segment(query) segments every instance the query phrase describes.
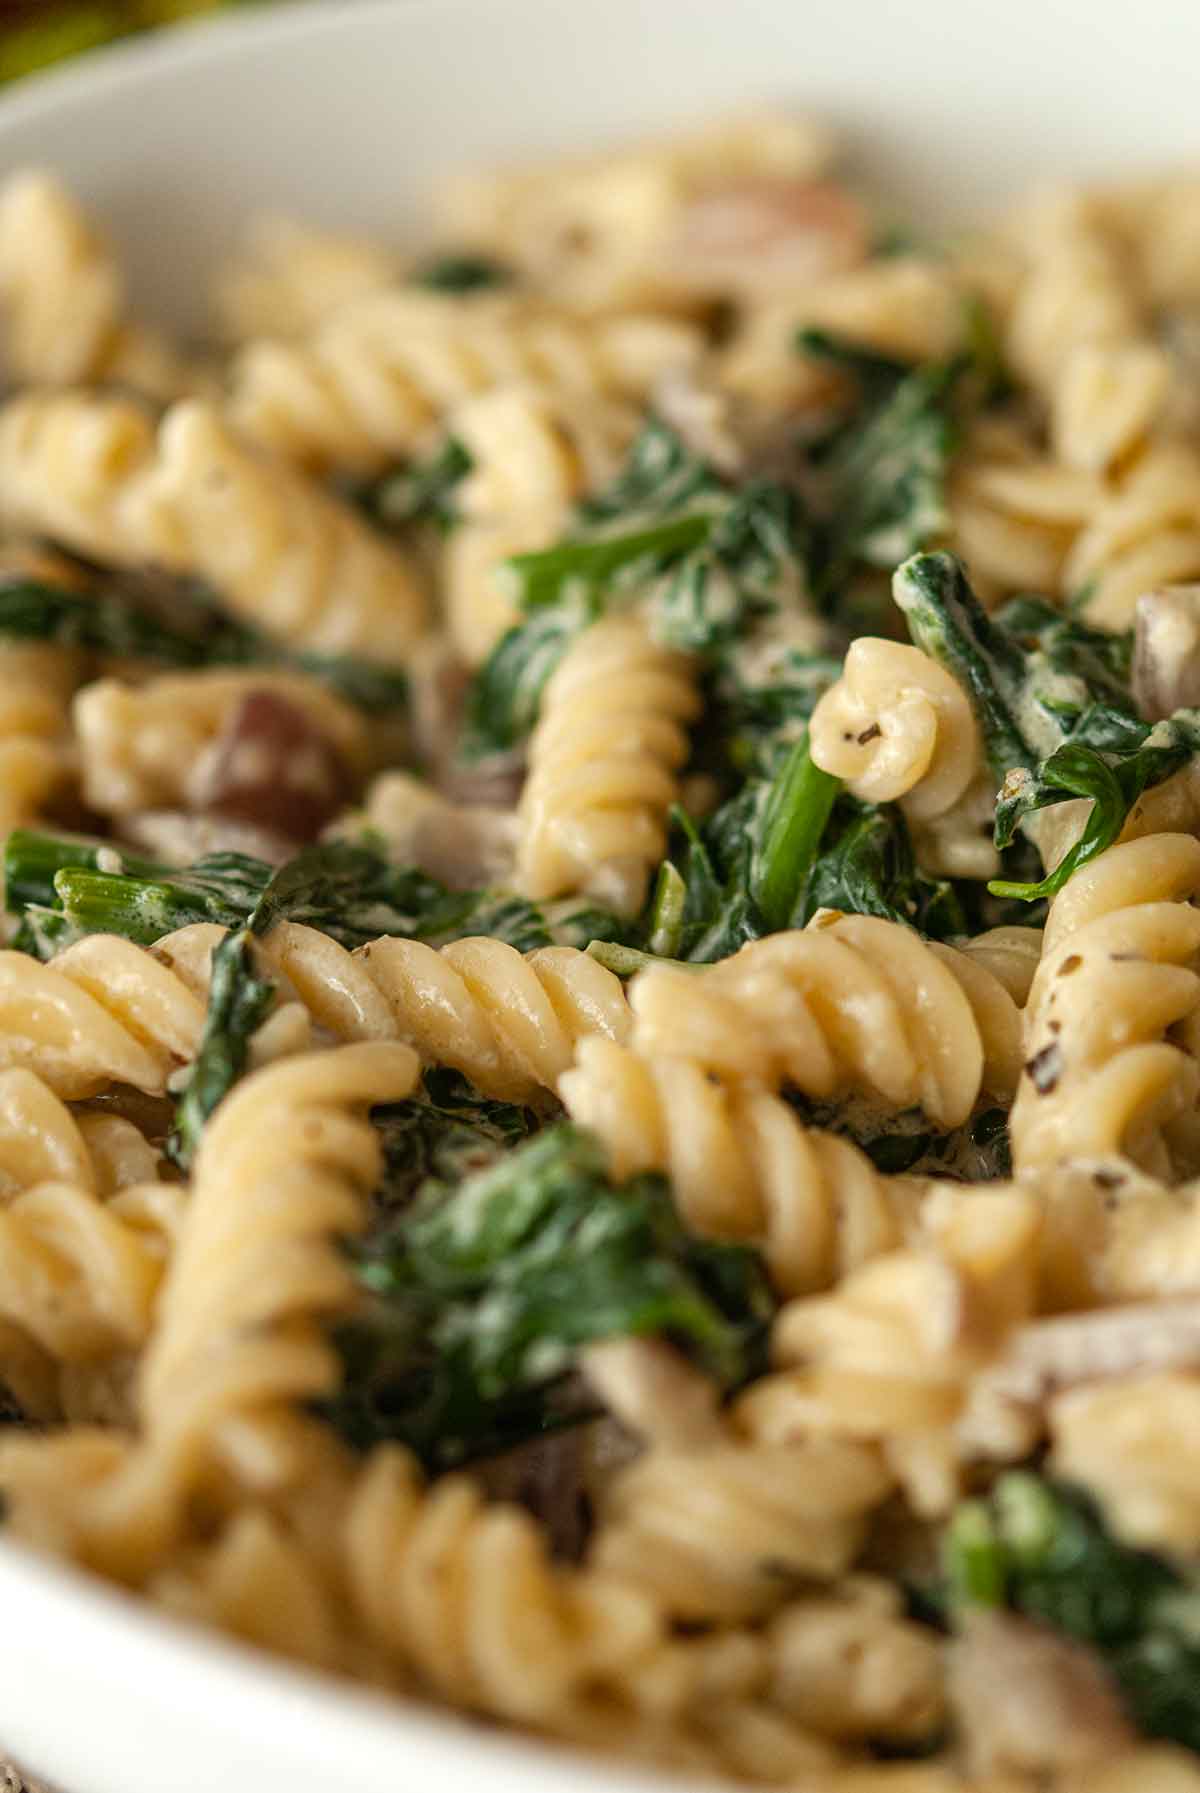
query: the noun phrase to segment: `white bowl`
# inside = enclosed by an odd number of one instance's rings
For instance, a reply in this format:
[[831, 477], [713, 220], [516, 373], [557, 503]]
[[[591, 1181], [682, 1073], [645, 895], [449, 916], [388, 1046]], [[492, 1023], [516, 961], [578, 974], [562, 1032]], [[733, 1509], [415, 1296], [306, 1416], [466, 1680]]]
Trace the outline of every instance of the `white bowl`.
[[[1200, 160], [1195, 84], [1200, 15], [1193, 0], [977, 0], [843, 0], [807, 6], [799, 0], [409, 0], [396, 4], [335, 3], [184, 29], [164, 40], [122, 48], [31, 84], [0, 103], [0, 169], [31, 162], [56, 165], [112, 225], [131, 262], [141, 302], [180, 326], [199, 323], [202, 279], [246, 212], [269, 206], [401, 239], [418, 222], [431, 181], [454, 166], [611, 140], [759, 99], [794, 101], [845, 126], [864, 174], [922, 216], [962, 215], [1040, 177]], [[6, 1747], [73, 1793], [394, 1793], [419, 1778], [447, 1790], [486, 1778], [494, 1793], [558, 1786], [566, 1773], [581, 1789], [631, 1787], [630, 1777], [279, 1666], [237, 1646], [179, 1628], [92, 1582], [0, 1543], [0, 1735]]]

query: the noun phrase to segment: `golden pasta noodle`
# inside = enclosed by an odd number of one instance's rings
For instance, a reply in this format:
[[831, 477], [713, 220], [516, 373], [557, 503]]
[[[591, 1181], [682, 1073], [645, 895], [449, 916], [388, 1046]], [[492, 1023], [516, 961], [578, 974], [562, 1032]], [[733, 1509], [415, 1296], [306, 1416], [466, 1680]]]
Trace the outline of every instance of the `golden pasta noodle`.
[[369, 295], [340, 309], [308, 342], [266, 341], [248, 344], [234, 366], [231, 415], [244, 434], [276, 453], [307, 467], [341, 467], [367, 472], [408, 455], [441, 419], [467, 397], [524, 380], [584, 403], [605, 398], [645, 398], [661, 373], [697, 360], [700, 340], [685, 324], [634, 314], [603, 319], [592, 326], [503, 297], [448, 296], [398, 288]]
[[559, 664], [544, 692], [540, 720], [529, 744], [529, 770], [520, 805], [521, 834], [517, 867], [518, 886], [538, 900], [580, 892], [629, 915], [641, 907], [649, 872], [665, 850], [667, 812], [680, 793], [675, 774], [688, 754], [686, 726], [701, 706], [687, 657], [657, 645], [645, 623], [633, 617], [612, 617], [589, 628]]
[[997, 222], [902, 221], [851, 182], [824, 127], [768, 109], [577, 159], [466, 175], [439, 205], [432, 244], [364, 240], [301, 221], [261, 221], [214, 283], [217, 346], [193, 364], [133, 315], [115, 256], [56, 176], [18, 171], [0, 193], [0, 748], [0, 1515], [9, 1538], [107, 1579], [164, 1612], [332, 1676], [591, 1752], [619, 1772], [846, 1793], [1175, 1793], [1199, 1786], [1194, 1593], [1200, 1558], [1200, 542], [1200, 182], [1188, 171], [1042, 194]]

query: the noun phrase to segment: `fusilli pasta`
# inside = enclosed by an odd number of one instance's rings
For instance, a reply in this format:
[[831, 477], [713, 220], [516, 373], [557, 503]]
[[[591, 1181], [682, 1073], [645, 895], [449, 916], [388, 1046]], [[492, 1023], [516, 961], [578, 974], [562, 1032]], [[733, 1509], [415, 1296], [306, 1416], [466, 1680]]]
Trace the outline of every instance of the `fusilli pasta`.
[[1165, 1035], [1190, 1019], [1200, 1000], [1195, 961], [1200, 948], [1200, 914], [1187, 903], [1200, 884], [1200, 845], [1188, 835], [1154, 835], [1113, 847], [1076, 875], [1051, 910], [1045, 952], [1028, 1001], [1027, 1063], [1011, 1116], [1014, 1156], [1019, 1169], [1073, 1158], [1123, 1152], [1155, 1173], [1164, 1174], [1172, 1163], [1172, 1131], [1194, 1105], [1198, 1073], [1192, 1056]]
[[584, 404], [599, 398], [645, 398], [662, 372], [696, 360], [700, 342], [688, 326], [652, 316], [618, 315], [589, 326], [506, 297], [456, 297], [398, 289], [366, 296], [338, 311], [308, 343], [262, 342], [248, 345], [234, 369], [230, 414], [246, 436], [307, 467], [342, 467], [366, 472], [409, 455], [429, 429], [468, 396], [515, 382], [532, 381]]
[[581, 892], [630, 915], [640, 907], [650, 870], [666, 849], [666, 817], [679, 792], [675, 774], [688, 755], [686, 724], [698, 713], [700, 702], [687, 657], [656, 644], [642, 619], [620, 615], [593, 625], [565, 655], [545, 688], [539, 723], [530, 741], [528, 775], [520, 803], [521, 834], [517, 867], [518, 884], [532, 897], [541, 899]]
[[350, 510], [293, 471], [255, 455], [230, 432], [215, 409], [202, 401], [187, 401], [169, 410], [157, 435], [149, 417], [133, 401], [66, 392], [18, 396], [0, 412], [0, 515], [14, 528], [50, 536], [71, 549], [122, 566], [151, 560], [210, 582], [235, 613], [288, 644], [326, 655], [353, 654], [386, 664], [399, 664], [424, 625], [425, 600], [416, 575], [400, 551], [375, 535]]

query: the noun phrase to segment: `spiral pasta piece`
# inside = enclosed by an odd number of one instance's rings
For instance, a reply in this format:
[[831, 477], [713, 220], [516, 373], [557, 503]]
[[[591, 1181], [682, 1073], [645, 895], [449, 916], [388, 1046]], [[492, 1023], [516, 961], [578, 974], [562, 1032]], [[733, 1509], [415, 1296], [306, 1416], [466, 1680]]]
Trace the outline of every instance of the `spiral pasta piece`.
[[1023, 236], [1030, 258], [1029, 271], [1015, 299], [1006, 345], [1013, 366], [1046, 399], [1051, 437], [1060, 460], [1086, 470], [1104, 470], [1144, 440], [1165, 408], [1171, 382], [1169, 361], [1154, 339], [1117, 241], [1094, 200], [1084, 193], [1063, 193], [1043, 202], [1025, 222]]
[[30, 394], [11, 401], [0, 413], [0, 519], [95, 558], [125, 567], [149, 560], [207, 581], [235, 614], [289, 645], [328, 655], [351, 654], [386, 664], [400, 664], [425, 623], [425, 598], [415, 574], [398, 548], [386, 542], [340, 502], [294, 470], [259, 457], [237, 439], [211, 404], [185, 401], [169, 409], [157, 433], [148, 415], [132, 401], [77, 392]]
[[[69, 702], [84, 673], [84, 658], [78, 651], [47, 642], [13, 640], [0, 641], [0, 836], [37, 817], [46, 802], [59, 796], [74, 781], [75, 759], [70, 738]], [[72, 588], [75, 574], [59, 557], [13, 544], [0, 550], [0, 581], [29, 579]]]
[[1118, 478], [1076, 538], [1062, 572], [1064, 595], [1083, 599], [1087, 620], [1102, 628], [1118, 630], [1132, 626], [1137, 599], [1164, 586], [1195, 579], [1200, 573], [1200, 455], [1187, 440], [1156, 441]]
[[1140, 1547], [1191, 1554], [1200, 1546], [1200, 1504], [1196, 1439], [1200, 1436], [1200, 1379], [1180, 1371], [1164, 1371], [1074, 1389], [1059, 1396], [1050, 1409], [1054, 1472], [1084, 1486], [1097, 1497], [1111, 1526], [1124, 1538]]
[[1188, 903], [1200, 888], [1200, 843], [1190, 836], [1163, 834], [1115, 845], [1076, 874], [1055, 902], [1047, 925], [1045, 950], [1027, 1008], [1027, 1062], [1010, 1121], [1015, 1163], [1020, 1171], [1078, 1158], [1123, 1153], [1158, 1176], [1174, 1169], [1172, 1126], [1193, 1107], [1200, 1076], [1192, 1055], [1166, 1036], [1193, 1017], [1200, 1005], [1200, 913]]
[[143, 1346], [150, 1334], [154, 1300], [163, 1272], [163, 1259], [155, 1241], [84, 1187], [47, 1181], [25, 1191], [0, 1210], [0, 1317], [21, 1329], [56, 1360], [67, 1363], [84, 1363]]
[[540, 720], [529, 743], [529, 772], [519, 807], [521, 830], [517, 870], [520, 889], [537, 900], [581, 892], [628, 915], [640, 909], [650, 871], [665, 851], [668, 813], [679, 792], [675, 774], [689, 753], [685, 725], [699, 713], [700, 698], [688, 659], [655, 643], [643, 618], [628, 615], [608, 618], [585, 631], [562, 660], [544, 690]]
[[725, 961], [697, 974], [654, 965], [634, 980], [629, 995], [635, 1018], [633, 1045], [644, 1056], [686, 1058], [718, 1074], [776, 1084], [786, 1082], [811, 1097], [825, 1100], [853, 1089], [897, 1109], [920, 1105], [931, 1118], [947, 1128], [962, 1124], [983, 1086], [1000, 1095], [1011, 1091], [1019, 1061], [1019, 1021], [1013, 1000], [984, 967], [949, 949], [935, 952], [910, 929], [884, 920], [829, 911], [802, 930], [787, 931], [752, 943]]
[[336, 1357], [321, 1322], [353, 1304], [353, 1278], [333, 1246], [337, 1235], [358, 1231], [382, 1162], [381, 1146], [364, 1114], [369, 1105], [396, 1101], [410, 1094], [417, 1077], [418, 1061], [410, 1049], [394, 1043], [368, 1042], [288, 1059], [252, 1074], [225, 1101], [207, 1126], [196, 1161], [187, 1219], [165, 1286], [158, 1329], [142, 1365], [138, 1404], [149, 1450], [182, 1487], [219, 1461], [251, 1485], [295, 1473], [287, 1427], [294, 1407], [336, 1386]]
[[947, 487], [950, 539], [956, 551], [969, 566], [975, 591], [989, 604], [1018, 592], [1071, 590], [1063, 575], [1076, 536], [1105, 502], [1108, 489], [1102, 477], [1047, 457], [1030, 424], [1010, 417], [985, 413], [970, 425], [951, 469]]
[[[262, 695], [278, 699], [307, 720], [315, 734], [304, 763], [294, 753], [288, 770], [299, 790], [321, 789], [329, 775], [319, 747], [326, 742], [347, 770], [362, 776], [369, 756], [367, 724], [361, 714], [313, 678], [264, 670], [214, 670], [162, 676], [134, 686], [113, 677], [90, 682], [74, 700], [73, 721], [82, 756], [83, 794], [91, 808], [121, 818], [149, 808], [203, 808], [211, 779], [214, 755], [243, 704]], [[249, 743], [247, 757], [256, 751]]]
[[[553, 1089], [572, 1062], [579, 1043], [591, 1035], [622, 1041], [629, 1034], [630, 1016], [621, 981], [587, 953], [571, 947], [538, 948], [526, 954], [491, 936], [466, 937], [437, 950], [417, 941], [385, 936], [351, 953], [325, 933], [296, 923], [280, 922], [257, 947], [265, 969], [284, 981], [285, 1008], [301, 1006], [314, 1026], [342, 1042], [403, 1040], [416, 1049], [423, 1063], [457, 1068], [484, 1093], [506, 1100], [527, 1101]], [[162, 939], [154, 950], [191, 989], [202, 996], [207, 990], [212, 952], [225, 932], [212, 924], [194, 924]]]
[[505, 297], [449, 296], [398, 288], [365, 296], [341, 309], [308, 342], [259, 342], [248, 345], [233, 368], [230, 408], [234, 423], [247, 437], [291, 461], [315, 469], [341, 467], [369, 473], [410, 454], [433, 424], [469, 395], [525, 380], [571, 395], [578, 402], [607, 397], [645, 398], [662, 372], [696, 360], [701, 338], [689, 326], [651, 315], [613, 316], [585, 326], [567, 316]]
[[826, 366], [795, 351], [798, 327], [822, 330], [906, 362], [937, 361], [951, 356], [961, 346], [967, 289], [951, 264], [902, 255], [832, 273], [784, 294], [750, 302], [742, 309], [727, 347], [719, 353], [718, 368], [721, 385], [768, 416], [823, 403], [837, 387]]
[[0, 1070], [0, 1201], [43, 1182], [67, 1183], [93, 1192], [100, 1181], [89, 1141], [79, 1121], [41, 1078], [23, 1067]]
[[30, 385], [68, 385], [84, 381], [118, 382], [163, 399], [174, 397], [196, 381], [196, 372], [186, 367], [161, 338], [125, 317], [125, 281], [107, 245], [97, 236], [77, 202], [56, 175], [29, 168], [9, 176], [0, 192], [0, 309], [3, 313], [6, 367], [11, 380]]
[[852, 1142], [802, 1126], [790, 1105], [768, 1091], [726, 1079], [716, 1080], [695, 1062], [679, 1056], [644, 1057], [611, 1040], [594, 1037], [581, 1040], [574, 1067], [559, 1080], [559, 1091], [571, 1117], [601, 1137], [617, 1179], [652, 1170], [668, 1175], [675, 1203], [688, 1226], [703, 1235], [747, 1239], [760, 1244], [774, 1285], [789, 1296], [828, 1287], [861, 1263], [901, 1246], [915, 1225], [922, 1184], [911, 1179], [881, 1176]]
[[204, 1021], [204, 1006], [179, 978], [147, 951], [120, 937], [96, 934], [84, 938], [44, 965], [17, 951], [0, 951], [0, 1067], [22, 1066], [36, 1073], [57, 1095], [72, 1099], [96, 1094], [109, 1082], [127, 1083], [152, 1094], [164, 1093], [170, 1073], [193, 1058]]
[[481, 663], [507, 628], [519, 619], [517, 607], [504, 582], [503, 562], [511, 556], [546, 549], [566, 533], [575, 501], [612, 480], [637, 426], [637, 413], [629, 406], [601, 397], [579, 397], [525, 384], [511, 384], [487, 390], [463, 402], [448, 418], [448, 433], [469, 453], [473, 469], [455, 494], [459, 521], [446, 540], [441, 561], [441, 581], [449, 631], [460, 654], [469, 666]]
[[659, 1638], [659, 1622], [653, 1599], [611, 1577], [556, 1567], [549, 1562], [538, 1528], [526, 1514], [505, 1506], [486, 1507], [477, 1488], [464, 1476], [447, 1477], [425, 1492], [411, 1459], [403, 1451], [385, 1447], [375, 1452], [357, 1482], [345, 1521], [345, 1562], [353, 1607], [374, 1643], [415, 1671], [426, 1686], [476, 1710], [556, 1727], [572, 1701], [628, 1672]]
[[654, 1447], [615, 1478], [605, 1497], [589, 1561], [599, 1571], [651, 1590], [666, 1611], [683, 1620], [730, 1622], [753, 1617], [779, 1603], [788, 1576], [831, 1581], [848, 1566], [863, 1540], [866, 1514], [888, 1496], [893, 1482], [874, 1447], [849, 1439], [817, 1438], [779, 1447], [734, 1441], [702, 1450], [678, 1451]]
[[398, 259], [378, 243], [321, 230], [288, 217], [265, 215], [253, 220], [233, 262], [219, 272], [212, 297], [225, 339], [244, 343], [261, 337], [284, 338], [303, 336], [318, 328], [347, 304], [392, 284], [402, 275]]
[[963, 796], [983, 764], [982, 744], [972, 708], [958, 680], [917, 648], [870, 637], [859, 637], [848, 649], [841, 678], [819, 699], [810, 724], [811, 753], [818, 767], [844, 780], [853, 794], [871, 803], [900, 800], [907, 817], [922, 823], [944, 814]]
[[459, 940], [438, 951], [417, 942], [386, 938], [359, 949], [354, 957], [391, 1009], [399, 1034], [414, 1046], [424, 1062], [454, 1066], [486, 1094], [513, 1101], [524, 1101], [544, 1090], [552, 1090], [572, 1062], [579, 1042], [593, 1035], [621, 1041], [629, 1030], [628, 1008], [619, 980], [585, 953], [569, 947], [540, 948], [524, 956], [501, 941], [482, 937]]
[[[213, 1544], [180, 1551], [148, 1581], [146, 1590], [155, 1603], [179, 1618], [216, 1627], [259, 1647], [314, 1667], [334, 1670], [351, 1666], [334, 1594], [309, 1553], [273, 1511], [249, 1504], [236, 1511]], [[352, 1666], [380, 1681], [379, 1664], [359, 1658]]]
[[1039, 1275], [1040, 1211], [1035, 1197], [1017, 1187], [964, 1194], [950, 1185], [947, 1211], [924, 1216], [928, 1237], [908, 1249], [875, 1259], [854, 1271], [832, 1293], [790, 1302], [777, 1317], [772, 1341], [774, 1362], [784, 1367], [754, 1385], [736, 1404], [736, 1423], [765, 1446], [822, 1437], [875, 1441], [918, 1512], [944, 1512], [957, 1496], [959, 1447], [954, 1428], [966, 1410], [973, 1376], [992, 1359], [1010, 1330], [1032, 1311]]

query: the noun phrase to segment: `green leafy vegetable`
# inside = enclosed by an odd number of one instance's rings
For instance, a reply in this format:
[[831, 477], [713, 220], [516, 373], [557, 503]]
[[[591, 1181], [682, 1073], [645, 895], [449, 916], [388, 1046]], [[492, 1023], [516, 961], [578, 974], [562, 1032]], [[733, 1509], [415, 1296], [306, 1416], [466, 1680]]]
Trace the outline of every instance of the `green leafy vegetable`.
[[1130, 811], [1142, 793], [1188, 765], [1200, 747], [1200, 714], [1186, 709], [1154, 725], [1139, 719], [1129, 685], [1130, 645], [1128, 637], [1108, 637], [1034, 599], [1018, 599], [990, 618], [981, 608], [957, 559], [945, 553], [915, 555], [896, 574], [895, 593], [915, 643], [954, 674], [971, 699], [998, 786], [995, 837], [998, 848], [1010, 846], [1019, 827], [1032, 836], [1029, 820], [1045, 808], [1076, 798], [1090, 799], [1092, 805], [1077, 842], [1040, 881], [995, 880], [989, 887], [995, 896], [1031, 901], [1052, 897], [1078, 869], [1118, 839]]
[[373, 1119], [383, 1142], [386, 1168], [379, 1200], [384, 1215], [391, 1215], [407, 1206], [420, 1185], [432, 1178], [452, 1185], [492, 1165], [536, 1130], [539, 1123], [532, 1110], [481, 1096], [459, 1073], [443, 1068], [429, 1068], [423, 1073], [424, 1096], [374, 1111]]
[[797, 605], [806, 589], [807, 528], [796, 497], [782, 487], [761, 480], [734, 494], [661, 423], [652, 419], [635, 444], [626, 467], [608, 491], [578, 509], [575, 532], [545, 551], [515, 557], [506, 566], [525, 617], [504, 636], [477, 676], [468, 704], [463, 750], [473, 756], [512, 747], [530, 732], [547, 679], [575, 637], [607, 611], [636, 596], [651, 617], [656, 634], [668, 644], [715, 659], [769, 614]]
[[388, 473], [357, 491], [357, 500], [375, 521], [387, 528], [401, 528], [420, 522], [432, 522], [445, 533], [458, 523], [458, 487], [474, 465], [468, 449], [451, 434], [426, 460]]
[[472, 934], [488, 934], [524, 951], [552, 944], [585, 944], [593, 938], [621, 938], [626, 925], [605, 911], [579, 901], [544, 909], [506, 890], [453, 891], [416, 869], [395, 866], [371, 846], [342, 842], [309, 847], [278, 869], [238, 853], [211, 855], [182, 870], [129, 856], [106, 843], [58, 838], [19, 829], [9, 837], [5, 850], [6, 903], [22, 919], [15, 945], [43, 959], [85, 933], [106, 931], [147, 946], [176, 928], [201, 920], [264, 932], [277, 920], [288, 919], [321, 930], [351, 949], [385, 935], [420, 939], [435, 946]]
[[514, 272], [508, 265], [480, 253], [451, 252], [439, 255], [420, 265], [410, 276], [412, 283], [430, 290], [451, 294], [462, 294], [504, 287], [512, 284], [515, 278]]
[[206, 1019], [196, 1057], [176, 1110], [174, 1130], [167, 1142], [168, 1155], [183, 1168], [191, 1166], [208, 1118], [246, 1071], [251, 1037], [266, 1017], [277, 991], [273, 982], [258, 976], [254, 965], [252, 928], [230, 932], [214, 951]]
[[1123, 1545], [1110, 1534], [1095, 1504], [1085, 1493], [1025, 1471], [1002, 1476], [989, 1500], [971, 1500], [959, 1505], [947, 1535], [946, 1567], [951, 1609], [1007, 1606], [1094, 1648], [1106, 1663], [1143, 1734], [1200, 1749], [1200, 1590], [1178, 1569], [1161, 1557]]
[[249, 916], [271, 877], [270, 866], [236, 852], [209, 855], [182, 871], [134, 856], [104, 843], [17, 830], [8, 836], [4, 850], [5, 901], [8, 911], [22, 917], [14, 946], [44, 960], [87, 933], [114, 933], [146, 946], [177, 928], [201, 921], [237, 928]]
[[407, 679], [402, 671], [348, 658], [288, 652], [253, 629], [224, 617], [205, 595], [181, 585], [174, 591], [171, 619], [156, 615], [118, 585], [88, 593], [26, 579], [0, 581], [0, 639], [49, 642], [107, 655], [145, 659], [166, 666], [188, 669], [227, 665], [290, 669], [310, 674], [365, 710], [386, 714], [404, 706], [407, 700]]
[[961, 377], [970, 364], [968, 356], [913, 369], [812, 329], [800, 332], [797, 345], [803, 353], [832, 363], [852, 373], [859, 393], [858, 405], [813, 452], [825, 485], [815, 546], [817, 588], [827, 605], [836, 603], [856, 563], [890, 570], [946, 528], [945, 479], [957, 438], [954, 406]]
[[330, 1415], [358, 1444], [380, 1437], [400, 1437], [436, 1469], [494, 1451], [587, 1412], [586, 1395], [570, 1381], [580, 1348], [599, 1339], [652, 1333], [672, 1339], [726, 1387], [737, 1386], [758, 1364], [772, 1305], [757, 1257], [745, 1248], [697, 1240], [682, 1227], [662, 1179], [642, 1176], [620, 1185], [609, 1181], [598, 1143], [570, 1125], [560, 1123], [457, 1185], [434, 1181], [356, 1256], [359, 1277], [375, 1298], [370, 1315], [342, 1337], [348, 1385]]
[[875, 807], [843, 794], [807, 880], [799, 923], [807, 922], [819, 908], [831, 908], [901, 922], [933, 938], [947, 938], [965, 932], [965, 919], [951, 883], [931, 877], [918, 868], [903, 814], [893, 805]]
[[[840, 784], [812, 763], [806, 733], [788, 749], [773, 779], [752, 779], [699, 830], [681, 811], [674, 814], [681, 843], [674, 860], [673, 874], [660, 873], [651, 911], [650, 931], [668, 956], [709, 963], [766, 933], [793, 924]], [[669, 891], [670, 918], [663, 901]]]

